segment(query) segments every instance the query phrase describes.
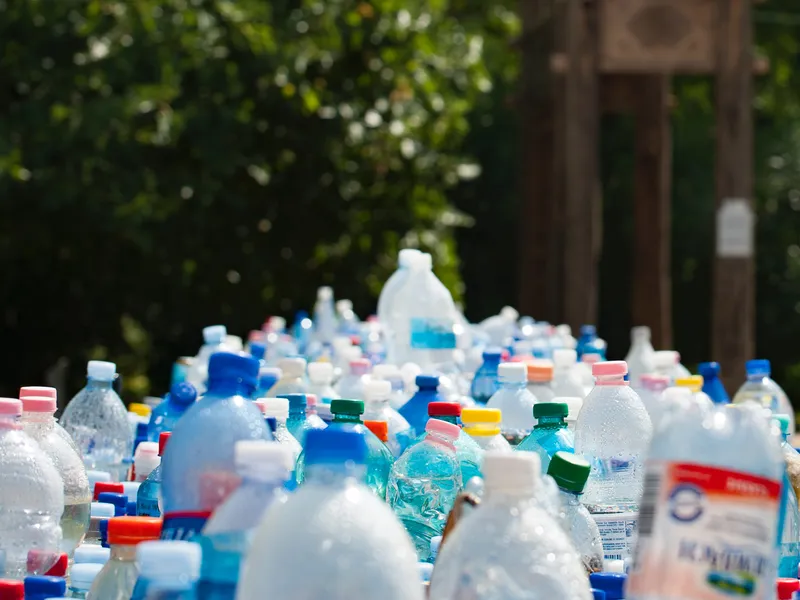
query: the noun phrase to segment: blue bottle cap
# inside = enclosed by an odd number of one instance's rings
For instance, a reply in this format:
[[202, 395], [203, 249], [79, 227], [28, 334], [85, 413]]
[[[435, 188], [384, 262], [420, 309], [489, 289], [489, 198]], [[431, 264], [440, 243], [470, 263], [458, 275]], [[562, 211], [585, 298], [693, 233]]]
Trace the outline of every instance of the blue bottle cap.
[[127, 503], [126, 512], [126, 516], [137, 516], [137, 502], [135, 501], [128, 501]]
[[755, 359], [747, 361], [745, 364], [747, 375], [758, 375], [769, 376], [771, 372], [771, 365], [769, 360], [765, 359]]
[[66, 591], [66, 582], [64, 578], [51, 576], [29, 576], [24, 578], [24, 590], [26, 600], [41, 600], [55, 596], [63, 596]]
[[282, 394], [277, 396], [280, 398], [284, 398], [289, 400], [289, 410], [305, 410], [307, 403], [306, 394]]
[[171, 386], [169, 394], [170, 400], [181, 406], [188, 406], [194, 403], [197, 397], [197, 390], [191, 383], [183, 381], [176, 383]]
[[317, 464], [340, 464], [350, 461], [357, 464], [365, 464], [367, 453], [366, 439], [363, 433], [353, 430], [329, 428], [325, 429], [312, 429], [306, 434], [304, 451], [306, 465]]
[[596, 336], [596, 328], [594, 325], [586, 324], [581, 326], [580, 331], [581, 336]]
[[127, 502], [128, 504], [127, 496], [123, 494], [108, 492], [103, 492], [98, 495], [98, 502], [112, 504], [115, 508], [114, 516], [125, 516], [127, 509]]
[[258, 360], [262, 360], [265, 356], [266, 346], [264, 343], [254, 341], [250, 343], [249, 351], [251, 355]]
[[501, 358], [502, 354], [502, 350], [499, 348], [487, 348], [482, 352], [482, 357], [485, 362], [499, 362]]
[[269, 428], [271, 433], [275, 433], [277, 428], [277, 419], [274, 417], [266, 417], [266, 422]]
[[606, 595], [604, 591], [599, 589], [593, 588], [592, 587], [591, 591], [593, 595], [593, 600], [606, 600]]
[[108, 537], [108, 527], [109, 519], [104, 519], [98, 522], [98, 531], [100, 535], [101, 545], [102, 547], [107, 548], [109, 547], [107, 539]]
[[437, 389], [439, 384], [439, 380], [438, 376], [432, 375], [417, 375], [415, 381], [416, 385], [420, 390], [424, 389], [435, 390]]
[[259, 369], [259, 361], [248, 354], [242, 353], [219, 352], [211, 355], [209, 362], [208, 377], [210, 382], [215, 380], [230, 381], [237, 382], [255, 388], [257, 381]]
[[627, 575], [623, 573], [612, 573], [603, 572], [599, 573], [590, 573], [590, 583], [592, 587], [601, 590], [605, 593], [606, 600], [620, 600], [624, 599], [624, 591]]
[[708, 379], [718, 377], [720, 372], [720, 367], [719, 363], [711, 361], [713, 362], [703, 362], [698, 365], [698, 373], [704, 377], [704, 379]]

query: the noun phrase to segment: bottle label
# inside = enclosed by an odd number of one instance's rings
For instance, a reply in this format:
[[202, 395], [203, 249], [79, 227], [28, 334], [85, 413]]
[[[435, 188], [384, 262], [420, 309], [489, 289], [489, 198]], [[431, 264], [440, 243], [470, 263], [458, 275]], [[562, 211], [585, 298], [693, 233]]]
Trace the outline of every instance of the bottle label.
[[143, 498], [141, 499], [137, 499], [137, 516], [161, 517], [161, 514], [158, 501], [156, 498]]
[[448, 319], [414, 318], [411, 321], [411, 339], [410, 344], [412, 349], [428, 349], [432, 350], [443, 349], [456, 349], [456, 338], [453, 329], [453, 322]]
[[776, 541], [781, 481], [698, 464], [651, 461], [647, 463], [639, 520], [638, 541], [627, 589], [631, 597], [678, 597], [699, 600], [729, 600], [733, 597], [766, 600], [773, 598], [776, 567]]
[[198, 511], [196, 512], [178, 512], [166, 514], [163, 521], [161, 537], [162, 540], [181, 540], [188, 541], [192, 540], [195, 536], [200, 534], [212, 512], [205, 511]]
[[591, 515], [596, 523], [602, 539], [604, 561], [617, 560], [626, 560], [632, 556], [635, 544], [638, 518], [638, 514], [634, 512], [627, 512], [623, 513], [600, 513]]

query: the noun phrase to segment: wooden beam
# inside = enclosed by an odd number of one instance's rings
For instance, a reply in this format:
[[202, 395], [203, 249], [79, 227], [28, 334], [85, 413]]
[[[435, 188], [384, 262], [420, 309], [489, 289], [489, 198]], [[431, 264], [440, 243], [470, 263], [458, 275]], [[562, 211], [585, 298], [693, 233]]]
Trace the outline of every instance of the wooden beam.
[[634, 208], [634, 252], [632, 309], [633, 325], [646, 325], [651, 328], [653, 347], [664, 349], [673, 348], [672, 336], [671, 269], [671, 190], [672, 145], [670, 115], [670, 78], [666, 75], [631, 76], [628, 83], [638, 91], [636, 106]]
[[[744, 199], [744, 206], [751, 206], [753, 190], [752, 43], [751, 0], [718, 0], [718, 12], [716, 99], [716, 204], [718, 211], [732, 199]], [[755, 295], [753, 250], [745, 251], [722, 247], [720, 241], [731, 233], [718, 228], [713, 287], [712, 325], [712, 357], [722, 364], [723, 381], [731, 393], [744, 378], [744, 362], [755, 355]], [[752, 241], [752, 222], [749, 233]]]

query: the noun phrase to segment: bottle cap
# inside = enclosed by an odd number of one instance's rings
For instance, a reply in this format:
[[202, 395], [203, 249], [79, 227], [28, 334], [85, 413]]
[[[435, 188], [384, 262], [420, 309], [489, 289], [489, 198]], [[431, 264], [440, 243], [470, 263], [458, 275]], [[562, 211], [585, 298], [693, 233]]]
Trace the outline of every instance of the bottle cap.
[[502, 353], [502, 349], [498, 348], [486, 348], [482, 354], [482, 358], [484, 362], [497, 363], [501, 360]]
[[376, 421], [368, 420], [364, 421], [364, 425], [379, 439], [386, 444], [388, 441], [388, 423], [385, 421]]
[[162, 520], [158, 518], [146, 517], [131, 517], [123, 516], [113, 518], [108, 520], [108, 543], [112, 545], [135, 545], [143, 541], [154, 540], [158, 539], [161, 533]]
[[[97, 575], [103, 567], [105, 563], [90, 562], [78, 563], [76, 562], [70, 571], [70, 578], [71, 586], [83, 590], [89, 590]], [[111, 551], [106, 548], [93, 547], [96, 549], [102, 550], [108, 555]], [[81, 547], [75, 550], [77, 554]]]
[[264, 386], [268, 385], [271, 386], [282, 377], [283, 373], [280, 368], [276, 367], [263, 366], [259, 368], [259, 379], [260, 385]]
[[25, 576], [24, 583], [25, 598], [44, 598], [60, 596], [64, 596], [66, 589], [66, 582], [64, 578], [51, 576]]
[[599, 589], [605, 592], [607, 600], [620, 600], [624, 598], [624, 588], [627, 577], [624, 573], [613, 573], [604, 572], [600, 573], [590, 573], [590, 583], [593, 588]]
[[362, 415], [364, 412], [364, 402], [360, 400], [338, 399], [331, 400], [330, 409], [334, 415], [340, 414], [349, 415]]
[[130, 499], [137, 499], [138, 490], [141, 485], [141, 482], [133, 481], [120, 482], [123, 486], [123, 494]]
[[655, 368], [660, 371], [669, 371], [678, 363], [677, 354], [674, 350], [664, 350], [662, 351], [656, 351], [653, 356], [653, 363]]
[[266, 345], [261, 341], [255, 340], [257, 341], [250, 341], [249, 346], [249, 352], [252, 356], [258, 360], [263, 360], [265, 355], [266, 349]]
[[383, 379], [388, 380], [397, 379], [402, 377], [400, 370], [396, 365], [390, 364], [378, 364], [373, 367], [372, 374], [372, 379]]
[[554, 366], [559, 368], [570, 367], [577, 362], [577, 352], [573, 349], [562, 348], [553, 350], [553, 360]]
[[100, 494], [106, 492], [121, 494], [124, 492], [124, 488], [121, 483], [111, 482], [107, 482], [99, 481], [95, 483], [93, 495], [93, 499], [97, 500]]
[[651, 340], [651, 331], [649, 327], [645, 326], [636, 326], [631, 329], [631, 338], [634, 340]]
[[140, 574], [144, 579], [155, 580], [165, 579], [184, 586], [187, 582], [194, 582], [199, 578], [201, 561], [201, 548], [199, 544], [186, 541], [159, 541], [144, 541], [136, 547], [136, 561]]
[[203, 328], [203, 338], [206, 345], [217, 345], [222, 343], [225, 339], [227, 335], [227, 328], [223, 325], [214, 325]]
[[627, 362], [623, 361], [605, 361], [601, 362], [596, 362], [592, 367], [592, 375], [595, 377], [618, 376], [625, 376], [628, 372]]
[[0, 579], [0, 600], [24, 600], [25, 589], [22, 581]]
[[793, 578], [777, 578], [776, 588], [778, 600], [791, 600], [795, 591], [800, 590], [800, 580]]
[[773, 421], [777, 424], [783, 435], [786, 435], [790, 433], [791, 420], [789, 415], [783, 414], [773, 414]]
[[114, 516], [116, 517], [125, 516], [127, 509], [127, 503], [128, 499], [127, 496], [122, 493], [103, 492], [99, 494], [98, 498], [100, 503], [106, 503], [114, 506]]
[[259, 362], [251, 356], [243, 353], [218, 352], [211, 355], [209, 360], [208, 375], [209, 383], [216, 380], [233, 381], [254, 388], [256, 387], [257, 380], [259, 369]]
[[544, 417], [559, 417], [566, 418], [569, 412], [567, 404], [562, 402], [543, 402], [533, 405], [533, 416], [538, 419]]
[[47, 576], [60, 577], [65, 577], [69, 564], [69, 556], [65, 553], [54, 553], [53, 551], [41, 550], [29, 550], [27, 556], [27, 563], [26, 567], [29, 574], [43, 574]]
[[235, 463], [237, 471], [241, 474], [267, 474], [274, 473], [276, 469], [291, 472], [294, 468], [294, 462], [291, 450], [286, 446], [277, 442], [264, 440], [241, 440], [235, 443]]
[[277, 397], [287, 399], [289, 403], [289, 411], [305, 411], [307, 406], [307, 401], [306, 394], [282, 394]]
[[88, 362], [87, 369], [87, 377], [100, 381], [113, 381], [116, 375], [116, 364], [112, 362], [92, 360]]
[[339, 464], [350, 462], [361, 465], [365, 464], [367, 452], [367, 447], [364, 434], [354, 430], [330, 428], [324, 429], [312, 429], [307, 432], [305, 440], [305, 462], [306, 466], [314, 464]]
[[593, 600], [607, 600], [605, 592], [601, 590], [595, 588], [591, 588], [590, 592], [591, 591], [593, 595]]
[[273, 417], [277, 420], [282, 420], [284, 421], [288, 419], [290, 403], [289, 399], [281, 397], [282, 398], [262, 398], [257, 401], [263, 403], [263, 413], [265, 417]]
[[127, 504], [126, 512], [126, 516], [137, 516], [137, 500], [129, 500]]
[[169, 392], [170, 400], [181, 406], [188, 406], [194, 403], [197, 397], [197, 390], [191, 383], [183, 381], [185, 382], [178, 382], [172, 385]]
[[329, 286], [320, 286], [317, 291], [317, 299], [321, 301], [327, 301], [333, 299], [333, 289]]
[[436, 390], [439, 384], [439, 380], [438, 376], [434, 375], [421, 375], [416, 375], [415, 382], [416, 386], [421, 390]]
[[491, 423], [500, 424], [502, 421], [502, 413], [500, 409], [484, 408], [463, 408], [461, 411], [461, 421], [464, 426], [478, 424]]
[[649, 374], [643, 374], [640, 378], [640, 382], [645, 389], [652, 391], [662, 391], [668, 387], [669, 387], [670, 379], [667, 375]]
[[703, 362], [698, 365], [698, 370], [699, 374], [703, 376], [705, 380], [712, 379], [719, 376], [720, 371], [720, 367], [719, 363], [711, 361], [713, 362]]
[[97, 518], [110, 518], [114, 517], [115, 509], [115, 505], [107, 502], [102, 502], [92, 501], [90, 508], [90, 516]]
[[30, 395], [21, 399], [23, 412], [28, 413], [55, 413], [57, 406], [56, 399], [52, 397], [36, 396]]
[[159, 436], [159, 440], [158, 442], [159, 446], [159, 450], [158, 452], [159, 456], [163, 456], [164, 451], [169, 439], [171, 435], [171, 432], [162, 432]]
[[680, 387], [686, 388], [690, 390], [695, 393], [700, 392], [702, 388], [704, 381], [702, 375], [690, 375], [692, 376], [677, 378], [675, 380], [675, 386]]
[[93, 563], [102, 566], [110, 559], [110, 549], [99, 546], [83, 544], [75, 549], [73, 556], [73, 573], [76, 565]]
[[283, 377], [290, 378], [296, 378], [305, 376], [306, 366], [306, 360], [300, 357], [290, 357], [281, 359], [278, 363], [278, 367], [281, 369]]
[[451, 443], [458, 439], [461, 429], [456, 425], [436, 419], [429, 419], [426, 424], [425, 429], [426, 433], [431, 433], [444, 438]]
[[746, 362], [745, 365], [747, 374], [754, 376], [760, 375], [767, 376], [771, 375], [771, 364], [769, 360], [765, 359], [754, 359]]
[[532, 382], [550, 382], [553, 378], [554, 366], [551, 361], [543, 359], [537, 359], [526, 364], [527, 374], [527, 381]]
[[586, 337], [596, 336], [596, 326], [588, 324], [585, 324], [580, 327], [580, 335]]
[[0, 415], [16, 417], [22, 415], [22, 403], [20, 400], [9, 398], [0, 398]]
[[401, 249], [398, 254], [398, 264], [400, 267], [407, 268], [411, 263], [414, 260], [420, 255], [420, 251], [416, 249], [408, 248], [406, 249]]
[[364, 397], [367, 402], [376, 402], [386, 400], [388, 400], [392, 392], [391, 383], [385, 380], [371, 379], [363, 383], [363, 389]]
[[456, 402], [430, 402], [428, 405], [428, 413], [429, 417], [434, 417], [447, 416], [456, 417], [461, 416], [462, 408], [460, 404]]
[[498, 370], [498, 375], [501, 380], [512, 382], [527, 382], [527, 369], [525, 364], [521, 363], [504, 362], [499, 365]]
[[559, 487], [574, 493], [580, 494], [583, 492], [591, 470], [590, 464], [582, 458], [571, 453], [563, 451], [555, 452], [552, 458], [548, 468], [547, 474], [551, 476]]
[[128, 405], [128, 412], [135, 414], [142, 417], [148, 417], [151, 413], [151, 409], [148, 405], [141, 403], [133, 402]]
[[333, 364], [329, 362], [313, 362], [308, 365], [308, 374], [311, 381], [315, 383], [323, 383], [327, 384], [331, 382], [334, 376]]
[[158, 442], [143, 441], [139, 443], [135, 452], [134, 459], [141, 457], [150, 456], [154, 457], [158, 456]]
[[350, 361], [349, 366], [351, 374], [358, 375], [363, 375], [369, 372], [371, 364], [369, 360], [364, 358], [359, 358]]
[[20, 388], [19, 397], [20, 401], [29, 396], [40, 397], [46, 397], [54, 399], [52, 400], [57, 400], [57, 391], [55, 387], [37, 386], [27, 386]]
[[537, 454], [528, 452], [487, 451], [484, 455], [482, 469], [484, 476], [484, 483], [487, 494], [498, 493], [533, 495], [538, 486], [541, 475], [541, 461]]

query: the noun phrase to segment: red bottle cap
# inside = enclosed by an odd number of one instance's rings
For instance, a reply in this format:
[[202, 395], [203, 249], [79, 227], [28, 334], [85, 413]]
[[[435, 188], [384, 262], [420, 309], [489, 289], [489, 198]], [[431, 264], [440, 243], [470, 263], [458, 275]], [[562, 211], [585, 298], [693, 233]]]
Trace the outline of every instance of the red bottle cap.
[[0, 600], [24, 600], [24, 585], [22, 581], [0, 579]]
[[792, 578], [779, 578], [777, 581], [777, 592], [779, 600], [791, 600], [794, 592], [800, 590], [800, 580]]
[[453, 416], [457, 417], [461, 415], [461, 405], [455, 402], [446, 402], [441, 401], [437, 402], [432, 402], [428, 404], [428, 414], [430, 417], [449, 416]]
[[160, 434], [158, 443], [159, 445], [158, 456], [162, 456], [166, 445], [171, 435], [171, 432], [162, 432]]
[[158, 540], [161, 534], [162, 520], [158, 518], [148, 517], [132, 517], [125, 516], [108, 519], [108, 541], [109, 545], [135, 545], [143, 541]]
[[104, 492], [119, 493], [121, 494], [124, 493], [124, 487], [121, 483], [107, 482], [96, 482], [95, 485], [93, 495], [93, 501], [98, 501], [99, 494]]

